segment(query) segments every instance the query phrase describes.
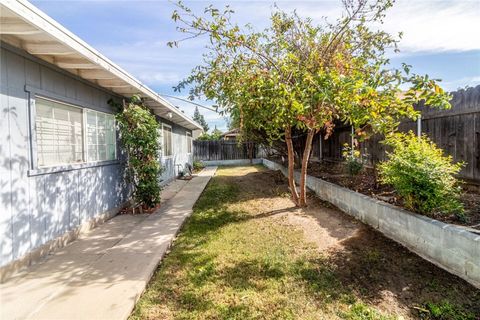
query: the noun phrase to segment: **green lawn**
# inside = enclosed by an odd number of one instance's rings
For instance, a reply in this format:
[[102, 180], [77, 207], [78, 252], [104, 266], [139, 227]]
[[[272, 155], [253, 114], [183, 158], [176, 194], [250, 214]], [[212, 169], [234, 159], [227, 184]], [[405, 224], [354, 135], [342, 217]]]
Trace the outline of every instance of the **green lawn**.
[[[195, 206], [194, 213], [187, 221], [173, 247], [160, 266], [132, 314], [130, 319], [398, 319], [394, 314], [377, 307], [375, 299], [369, 299], [358, 284], [353, 285], [340, 276], [341, 264], [336, 263], [326, 253], [319, 250], [314, 243], [305, 240], [303, 229], [279, 222], [277, 215], [281, 210], [271, 211], [280, 205], [289, 203], [286, 186], [270, 172], [265, 172], [261, 167], [239, 167], [235, 168], [220, 168]], [[382, 263], [382, 254], [369, 249], [365, 263]], [[466, 316], [457, 319], [474, 319], [473, 313], [462, 309], [454, 303], [450, 306], [454, 312]], [[416, 304], [426, 311], [419, 311], [418, 315], [424, 314], [426, 319], [435, 319], [423, 300]]]

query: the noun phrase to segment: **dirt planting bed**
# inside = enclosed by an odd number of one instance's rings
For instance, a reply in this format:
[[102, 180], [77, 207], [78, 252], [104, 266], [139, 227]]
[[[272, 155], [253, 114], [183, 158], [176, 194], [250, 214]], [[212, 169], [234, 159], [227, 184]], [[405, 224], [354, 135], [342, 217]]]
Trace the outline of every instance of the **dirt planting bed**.
[[[396, 193], [392, 187], [378, 183], [377, 173], [371, 168], [363, 168], [361, 172], [356, 176], [352, 176], [348, 174], [343, 163], [333, 162], [312, 162], [309, 166], [308, 174], [336, 184], [355, 191], [404, 208], [402, 200]], [[453, 215], [433, 214], [432, 218], [448, 223], [470, 227], [480, 230], [480, 193], [476, 187], [465, 185], [463, 194], [461, 200], [464, 205], [466, 219]]]

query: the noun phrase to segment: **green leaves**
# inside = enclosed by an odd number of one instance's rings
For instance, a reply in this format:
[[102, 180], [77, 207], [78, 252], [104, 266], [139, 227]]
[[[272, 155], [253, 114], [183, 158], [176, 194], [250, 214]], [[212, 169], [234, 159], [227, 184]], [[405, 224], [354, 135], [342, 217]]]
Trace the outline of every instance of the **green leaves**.
[[158, 159], [160, 148], [158, 141], [158, 135], [159, 125], [154, 116], [143, 104], [141, 97], [134, 95], [124, 107], [122, 111], [117, 113], [115, 117], [119, 128], [121, 141], [126, 151], [127, 157], [127, 167], [128, 177], [134, 188], [133, 195], [136, 202], [143, 205], [148, 208], [153, 207], [160, 202], [160, 194], [159, 177], [162, 171]]
[[198, 108], [196, 105], [193, 117], [193, 120], [197, 122], [197, 123], [201, 125], [205, 133], [208, 132], [209, 128], [209, 127], [203, 115], [201, 114], [200, 113]]
[[174, 10], [172, 14], [171, 19], [176, 22], [177, 21], [180, 19], [180, 15], [177, 10]]
[[455, 176], [463, 167], [463, 163], [453, 163], [451, 156], [444, 155], [443, 150], [439, 148], [426, 136], [418, 137], [411, 130], [408, 134], [400, 133], [391, 135], [386, 139], [386, 144], [393, 148], [393, 152], [387, 152], [388, 160], [380, 164], [379, 169], [382, 183], [392, 185], [404, 200], [407, 208], [424, 214], [441, 213], [445, 214], [462, 213], [464, 209], [458, 199], [461, 191]]
[[229, 9], [222, 12], [210, 6], [206, 8], [202, 17], [196, 15], [179, 3], [180, 14], [174, 14], [174, 20], [181, 25], [178, 30], [186, 34], [186, 39], [205, 36], [210, 44], [203, 63], [192, 70], [191, 75], [177, 86], [177, 91], [189, 88], [191, 97], [204, 96], [217, 102], [219, 109], [234, 116], [244, 132], [261, 132], [268, 144], [284, 138], [284, 131], [293, 128], [313, 132], [324, 131], [328, 137], [339, 122], [354, 126], [361, 138], [373, 133], [387, 134], [396, 131], [400, 120], [407, 118], [415, 119], [419, 116], [413, 105], [419, 103], [440, 108], [448, 108], [450, 97], [437, 85], [439, 81], [412, 73], [411, 66], [404, 64], [398, 69], [391, 68], [386, 52], [397, 49], [399, 39], [373, 26], [381, 25], [386, 10], [394, 4], [391, 0], [366, 1], [362, 0], [345, 0], [344, 15], [335, 22], [315, 25], [311, 19], [298, 16], [296, 12], [286, 13], [276, 8], [270, 19], [270, 26], [258, 33], [249, 26], [241, 27], [231, 21], [231, 13]]

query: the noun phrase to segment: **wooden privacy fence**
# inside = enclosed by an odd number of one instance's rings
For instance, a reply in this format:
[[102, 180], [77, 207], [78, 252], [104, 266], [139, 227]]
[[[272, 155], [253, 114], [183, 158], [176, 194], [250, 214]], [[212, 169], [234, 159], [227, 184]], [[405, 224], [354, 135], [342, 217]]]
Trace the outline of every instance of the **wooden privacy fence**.
[[[448, 154], [452, 156], [455, 162], [465, 162], [465, 166], [460, 173], [460, 177], [468, 181], [480, 184], [480, 86], [453, 92], [452, 108], [448, 110], [439, 110], [431, 108], [421, 108], [421, 132], [428, 136]], [[315, 137], [312, 157], [333, 161], [341, 161], [343, 144], [351, 142], [351, 126], [336, 127], [333, 135], [326, 140], [320, 139], [320, 136]], [[386, 159], [385, 147], [381, 142], [382, 136], [375, 136], [359, 145], [362, 153], [370, 165]], [[413, 121], [405, 121], [400, 124], [399, 129], [405, 132], [411, 130], [418, 133], [418, 123]]]
[[[249, 151], [247, 143], [243, 143], [239, 144], [235, 141], [226, 141], [222, 140], [216, 141], [207, 141], [195, 140], [193, 143], [193, 156], [194, 160], [201, 160], [205, 161], [218, 160], [230, 160], [249, 159]], [[259, 152], [257, 145], [252, 143], [252, 157], [253, 159], [257, 157]]]

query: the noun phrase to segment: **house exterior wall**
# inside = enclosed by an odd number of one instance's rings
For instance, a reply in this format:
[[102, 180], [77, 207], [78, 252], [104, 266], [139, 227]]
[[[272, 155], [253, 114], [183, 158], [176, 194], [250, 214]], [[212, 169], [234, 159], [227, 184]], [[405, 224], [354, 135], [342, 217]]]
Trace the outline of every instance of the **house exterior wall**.
[[[114, 215], [128, 198], [129, 190], [124, 178], [124, 165], [122, 161], [122, 153], [117, 142], [117, 154], [119, 160], [99, 163], [56, 167], [47, 170], [35, 168], [36, 157], [35, 146], [32, 142], [32, 114], [34, 110], [31, 99], [36, 92], [51, 98], [108, 113], [115, 113], [107, 101], [111, 98], [118, 98], [114, 94], [74, 76], [58, 68], [1, 42], [0, 55], [0, 207], [0, 268], [15, 260], [23, 259], [32, 251], [108, 213]], [[169, 169], [164, 172], [162, 178], [165, 182], [171, 179], [176, 172], [175, 164], [188, 161], [190, 156], [186, 154], [186, 129], [172, 123], [174, 156], [161, 160]]]
[[[163, 169], [161, 177], [161, 186], [166, 184], [177, 176], [179, 171], [183, 170], [187, 162], [191, 164], [193, 163], [193, 156], [191, 153], [187, 153], [187, 131], [192, 135], [192, 131], [180, 126], [173, 123], [165, 119], [157, 117], [158, 121], [161, 123], [169, 125], [172, 127], [172, 139], [173, 155], [167, 157], [163, 156], [163, 150], [160, 159]], [[192, 149], [193, 151], [193, 144]]]

